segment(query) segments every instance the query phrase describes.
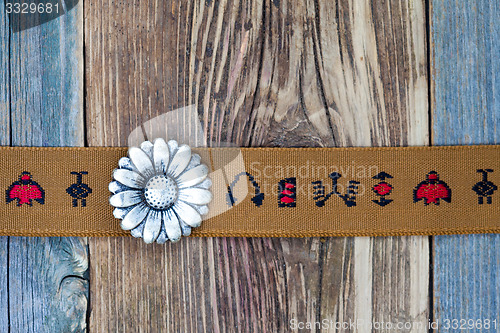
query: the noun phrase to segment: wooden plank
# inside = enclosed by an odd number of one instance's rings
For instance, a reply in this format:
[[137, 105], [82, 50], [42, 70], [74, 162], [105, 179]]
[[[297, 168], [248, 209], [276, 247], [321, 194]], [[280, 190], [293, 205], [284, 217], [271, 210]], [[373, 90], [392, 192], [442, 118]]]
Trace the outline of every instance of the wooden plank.
[[0, 303], [2, 306], [0, 313], [0, 329], [4, 332], [8, 332], [9, 326], [9, 311], [7, 306], [9, 297], [8, 295], [9, 291], [8, 280], [8, 249], [9, 241], [8, 237], [0, 237], [0, 254], [2, 258], [0, 262]]
[[[499, 59], [500, 49], [498, 42], [500, 38], [500, 3], [496, 1], [480, 0], [452, 1], [432, 0], [431, 4], [432, 98], [433, 144], [440, 145], [475, 144], [500, 144], [500, 63]], [[433, 299], [435, 320], [456, 319], [491, 321], [496, 320], [496, 328], [491, 326], [490, 330], [473, 328], [472, 331], [500, 331], [500, 239], [500, 235], [488, 235], [444, 236], [434, 237], [433, 246], [434, 295]], [[500, 198], [496, 195], [494, 202]], [[471, 179], [472, 184], [477, 179]]]
[[[230, 142], [243, 146], [285, 146], [420, 145], [427, 143], [427, 74], [424, 1], [371, 4], [366, 1], [343, 2], [319, 1], [282, 2], [236, 1], [129, 2], [116, 7], [105, 1], [94, 1], [85, 7], [85, 22], [87, 106], [90, 145], [126, 145], [129, 132], [146, 121], [175, 108], [194, 105], [202, 121], [207, 141], [215, 146]], [[135, 330], [139, 327], [146, 331], [290, 331], [291, 320], [303, 321], [356, 319], [394, 321], [403, 320], [423, 322], [424, 327], [413, 331], [425, 332], [428, 313], [428, 242], [426, 237], [388, 238], [311, 238], [307, 239], [231, 238], [186, 239], [176, 244], [146, 246], [136, 239], [90, 238], [92, 311], [89, 328], [96, 331]], [[367, 325], [358, 332], [371, 331]]]
[[0, 3], [0, 125], [0, 145], [9, 145], [10, 131], [10, 87], [9, 83], [10, 79], [9, 64], [9, 51], [10, 43], [9, 34], [10, 32], [4, 3]]
[[[83, 36], [82, 32], [83, 16], [82, 3], [75, 8], [59, 18], [37, 27], [15, 33], [8, 31], [3, 9], [1, 15], [1, 41], [9, 40], [8, 44], [2, 43], [2, 71], [5, 84], [1, 86], [0, 96], [9, 96], [8, 102], [5, 98], [0, 102], [2, 127], [11, 128], [11, 133], [1, 131], [3, 144], [38, 146], [74, 146], [83, 145]], [[7, 252], [0, 248], [0, 253], [5, 252], [0, 263], [1, 281], [0, 303], [3, 310], [0, 318], [2, 331], [25, 332], [85, 332], [88, 291], [88, 266], [87, 241], [83, 238], [43, 238], [9, 237]], [[4, 288], [8, 289], [8, 297], [4, 297]], [[15, 180], [18, 175], [10, 175]]]
[[[4, 6], [4, 2], [0, 2], [0, 145], [9, 145], [10, 133], [10, 91], [9, 82], [10, 78], [9, 71], [9, 27]], [[9, 328], [8, 297], [8, 237], [0, 237], [0, 331], [6, 332]]]
[[[337, 144], [351, 146], [378, 146], [423, 145], [428, 144], [427, 115], [427, 88], [425, 24], [424, 1], [403, 2], [377, 2], [367, 1], [339, 2], [333, 7], [325, 1], [316, 9], [319, 16], [318, 42], [314, 45], [321, 79], [324, 103], [328, 108], [332, 124], [338, 124], [338, 137]], [[323, 298], [333, 300], [340, 293], [336, 306], [332, 304], [322, 311], [320, 318], [343, 320], [355, 317], [366, 322], [391, 322], [408, 321], [416, 324], [411, 332], [425, 332], [428, 315], [428, 288], [429, 250], [427, 237], [386, 237], [382, 238], [354, 238], [354, 247], [343, 256], [354, 256], [351, 265], [354, 274], [341, 285], [340, 292], [326, 286], [336, 283], [336, 279], [324, 279]], [[336, 308], [344, 306], [344, 314], [338, 316]], [[336, 258], [338, 252], [332, 251], [327, 258]], [[363, 326], [360, 332], [372, 332], [369, 327]], [[314, 8], [311, 3], [307, 8]]]

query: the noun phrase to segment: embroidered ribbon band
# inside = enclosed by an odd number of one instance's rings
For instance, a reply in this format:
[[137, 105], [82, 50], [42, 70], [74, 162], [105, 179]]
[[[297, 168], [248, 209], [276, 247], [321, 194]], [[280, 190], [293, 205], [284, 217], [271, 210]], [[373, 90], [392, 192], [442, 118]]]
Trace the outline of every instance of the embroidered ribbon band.
[[[193, 230], [193, 236], [258, 236], [281, 237], [409, 235], [424, 235], [474, 233], [499, 233], [500, 227], [500, 146], [378, 148], [194, 148], [211, 171], [213, 201], [209, 204], [209, 212], [201, 226]], [[2, 147], [0, 151], [0, 186], [6, 195], [0, 206], [0, 235], [25, 236], [128, 236], [129, 232], [121, 230], [109, 201], [110, 194], [108, 186], [119, 159], [127, 154], [127, 148], [38, 148]]]

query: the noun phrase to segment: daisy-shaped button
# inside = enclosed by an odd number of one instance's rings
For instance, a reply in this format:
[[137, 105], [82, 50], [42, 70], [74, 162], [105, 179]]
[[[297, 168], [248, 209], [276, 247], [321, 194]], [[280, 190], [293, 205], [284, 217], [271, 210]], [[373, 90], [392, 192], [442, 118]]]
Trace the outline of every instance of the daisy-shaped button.
[[200, 226], [202, 219], [201, 215], [208, 213], [207, 204], [213, 199], [209, 189], [211, 182], [207, 177], [209, 171], [207, 166], [200, 163], [201, 159], [199, 155], [191, 153], [190, 147], [186, 145], [178, 146], [177, 142], [172, 140], [167, 143], [162, 139], [156, 139], [153, 143], [146, 141], [142, 143], [140, 148], [135, 147], [129, 148], [128, 157], [124, 157], [119, 160], [119, 168], [114, 170], [113, 175], [114, 180], [109, 184], [109, 189], [113, 194], [110, 198], [110, 204], [115, 207], [114, 216], [121, 220], [121, 229], [130, 230], [133, 237], [142, 237], [146, 243], [164, 243], [168, 240], [174, 242], [179, 240], [182, 235], [187, 236], [191, 233], [191, 228]]

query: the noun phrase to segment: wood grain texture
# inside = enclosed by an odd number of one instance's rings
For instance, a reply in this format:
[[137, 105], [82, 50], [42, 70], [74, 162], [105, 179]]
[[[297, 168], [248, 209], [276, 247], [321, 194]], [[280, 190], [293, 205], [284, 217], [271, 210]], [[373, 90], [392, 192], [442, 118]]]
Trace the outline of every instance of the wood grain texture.
[[[0, 2], [0, 145], [9, 145], [10, 141], [10, 89], [9, 82], [10, 78], [9, 71], [9, 28], [4, 6], [4, 2]], [[0, 331], [6, 332], [9, 328], [8, 294], [9, 290], [8, 281], [8, 249], [9, 241], [8, 237], [0, 237], [0, 302], [1, 306], [0, 315]]]
[[[0, 87], [1, 128], [10, 128], [12, 132], [2, 130], [0, 139], [3, 144], [18, 146], [74, 146], [83, 145], [83, 15], [81, 3], [70, 12], [41, 26], [16, 33], [9, 32], [3, 8], [0, 14], [2, 63], [7, 67], [0, 68], [1, 78], [7, 84]], [[7, 244], [7, 249], [2, 248], [0, 300], [1, 304], [0, 327], [2, 331], [25, 332], [85, 332], [88, 291], [88, 260], [86, 239], [74, 238], [38, 238], [10, 237], [2, 239], [1, 245]], [[10, 175], [15, 180], [18, 175]], [[4, 296], [8, 289], [8, 297]]]
[[[437, 145], [481, 144], [500, 144], [500, 46], [497, 42], [500, 38], [500, 3], [496, 1], [481, 0], [451, 1], [431, 0], [432, 101], [433, 143]], [[497, 328], [490, 331], [499, 331], [500, 317], [500, 235], [485, 235], [443, 236], [434, 238], [433, 247], [434, 295], [434, 319], [488, 319], [497, 321]]]
[[10, 145], [10, 78], [9, 65], [10, 29], [8, 24], [7, 15], [5, 12], [4, 3], [0, 3], [0, 125], [0, 145]]
[[[127, 2], [117, 5], [104, 1], [94, 1], [85, 5], [85, 26], [88, 141], [90, 145], [126, 145], [129, 133], [143, 123], [169, 110], [194, 105], [202, 122], [206, 141], [214, 147], [229, 142], [243, 146], [327, 146], [422, 145], [428, 143], [425, 15], [423, 1], [403, 2], [335, 1], [297, 1], [292, 4], [278, 1], [220, 1]], [[186, 239], [176, 244], [146, 246], [136, 239], [93, 238], [89, 242], [91, 261], [91, 331], [220, 331], [290, 331], [290, 321], [345, 320], [353, 319], [427, 322], [429, 251], [427, 237], [389, 238], [336, 238], [318, 239], [218, 238]], [[357, 332], [371, 331], [366, 327]]]

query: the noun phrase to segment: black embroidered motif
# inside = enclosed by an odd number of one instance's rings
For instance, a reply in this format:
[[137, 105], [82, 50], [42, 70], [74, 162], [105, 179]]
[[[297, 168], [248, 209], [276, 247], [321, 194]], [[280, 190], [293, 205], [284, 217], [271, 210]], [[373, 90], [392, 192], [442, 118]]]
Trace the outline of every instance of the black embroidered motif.
[[296, 177], [288, 178], [280, 180], [278, 187], [278, 207], [296, 207]]
[[323, 207], [328, 199], [334, 194], [344, 200], [345, 205], [349, 207], [356, 206], [356, 198], [359, 182], [350, 179], [348, 189], [346, 194], [342, 194], [337, 190], [338, 180], [343, 176], [339, 173], [335, 172], [328, 175], [332, 180], [332, 191], [325, 195], [325, 188], [322, 181], [318, 181], [312, 182], [314, 191], [315, 190], [313, 199], [317, 202], [314, 203], [319, 207]]
[[89, 173], [85, 171], [79, 172], [72, 172], [70, 173], [77, 176], [77, 181], [65, 190], [73, 198], [72, 203], [73, 207], [78, 207], [78, 199], [81, 203], [81, 207], [86, 207], [86, 200], [88, 195], [92, 193], [92, 189], [90, 188], [88, 184], [83, 183], [82, 179], [84, 174], [85, 175]]
[[488, 173], [493, 172], [493, 169], [478, 169], [477, 172], [482, 174], [482, 180], [476, 183], [471, 189], [476, 192], [478, 196], [478, 204], [484, 204], [484, 198], [486, 198], [486, 203], [491, 205], [492, 201], [492, 195], [498, 188], [494, 183], [488, 180]]
[[440, 199], [449, 203], [451, 202], [451, 190], [445, 182], [439, 179], [438, 172], [432, 171], [427, 174], [426, 180], [425, 180], [418, 184], [414, 190], [414, 201], [415, 203], [423, 199], [425, 205], [428, 205], [433, 202], [436, 206], [440, 204]]
[[393, 186], [384, 180], [387, 178], [393, 178], [390, 174], [383, 172], [381, 172], [371, 178], [375, 179], [382, 180], [371, 188], [376, 195], [380, 196], [380, 200], [373, 200], [371, 201], [378, 205], [383, 207], [387, 205], [393, 201], [392, 199], [386, 199], [385, 196], [389, 195], [392, 191], [393, 190]]
[[233, 194], [233, 189], [236, 184], [239, 180], [241, 176], [247, 176], [250, 182], [255, 190], [255, 195], [251, 199], [255, 206], [260, 207], [263, 203], [264, 197], [264, 193], [260, 193], [260, 187], [251, 174], [247, 172], [241, 172], [235, 176], [234, 181], [228, 186], [227, 201], [228, 206], [233, 207], [237, 200]]
[[45, 192], [41, 186], [36, 182], [32, 180], [32, 175], [27, 171], [21, 173], [18, 181], [13, 182], [10, 186], [6, 191], [6, 202], [8, 203], [16, 199], [17, 199], [17, 207], [26, 204], [32, 207], [32, 200], [34, 200], [41, 204], [45, 204]]

